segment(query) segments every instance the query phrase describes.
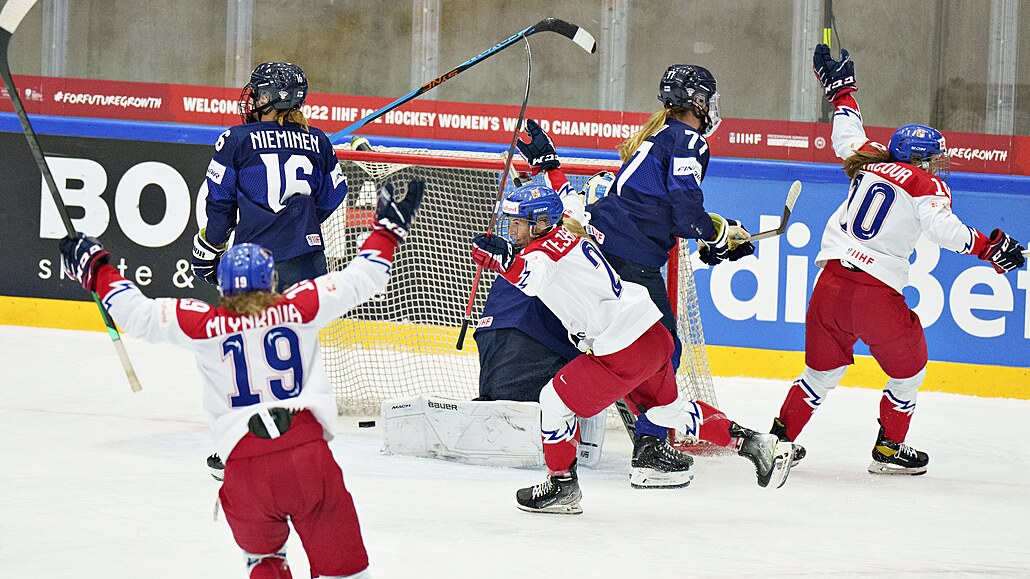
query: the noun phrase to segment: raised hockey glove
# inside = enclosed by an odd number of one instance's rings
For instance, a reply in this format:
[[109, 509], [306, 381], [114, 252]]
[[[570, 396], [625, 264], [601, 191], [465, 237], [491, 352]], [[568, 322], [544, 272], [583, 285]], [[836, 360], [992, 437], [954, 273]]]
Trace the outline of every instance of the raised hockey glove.
[[854, 69], [854, 63], [850, 58], [848, 51], [844, 49], [840, 50], [841, 61], [837, 61], [832, 58], [829, 47], [825, 44], [818, 44], [813, 54], [813, 71], [823, 86], [826, 99], [832, 103], [836, 99], [857, 90]]
[[195, 276], [204, 280], [208, 283], [213, 285], [217, 285], [217, 267], [221, 257], [226, 251], [226, 246], [218, 247], [207, 241], [205, 235], [206, 230], [202, 229], [194, 236], [194, 246], [192, 252], [191, 267]]
[[416, 214], [424, 196], [425, 182], [421, 180], [410, 180], [405, 194], [395, 193], [393, 184], [387, 182], [380, 190], [373, 227], [376, 230], [387, 230], [403, 241], [415, 220]]
[[472, 260], [485, 269], [504, 273], [511, 268], [518, 251], [511, 241], [496, 235], [477, 234], [472, 240]]
[[699, 240], [699, 257], [703, 263], [713, 266], [726, 260], [735, 261], [754, 252], [754, 245], [747, 241], [749, 234], [739, 221], [726, 219], [716, 213], [709, 213], [716, 231], [715, 240]]
[[1022, 252], [1026, 250], [1019, 243], [999, 229], [994, 229], [991, 234], [989, 244], [977, 255], [980, 259], [990, 262], [998, 273], [1002, 274], [1023, 267], [1026, 261]]
[[65, 271], [69, 276], [75, 279], [88, 291], [94, 291], [96, 283], [95, 276], [98, 268], [110, 260], [110, 252], [106, 251], [97, 239], [88, 237], [81, 233], [76, 233], [76, 236], [66, 236], [59, 241], [59, 249], [62, 255], [62, 264]]
[[526, 131], [531, 140], [527, 144], [520, 139], [515, 142], [520, 154], [532, 168], [532, 174], [536, 175], [541, 171], [547, 171], [559, 168], [561, 163], [551, 140], [535, 121], [531, 119], [526, 119]]

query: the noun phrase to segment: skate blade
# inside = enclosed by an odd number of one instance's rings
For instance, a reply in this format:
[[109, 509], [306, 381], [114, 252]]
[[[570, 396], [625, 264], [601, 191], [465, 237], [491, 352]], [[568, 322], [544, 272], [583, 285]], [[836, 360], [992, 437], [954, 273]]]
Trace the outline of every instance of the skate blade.
[[874, 460], [869, 465], [868, 470], [871, 474], [886, 475], [902, 475], [917, 476], [927, 473], [927, 467], [903, 467], [879, 462]]
[[533, 508], [519, 504], [517, 505], [518, 509], [526, 512], [535, 513], [552, 514], [575, 515], [582, 514], [583, 511], [579, 502], [566, 505], [554, 505], [543, 508]]
[[647, 488], [651, 489], [672, 488], [680, 488], [688, 486], [693, 478], [693, 474], [690, 470], [675, 472], [666, 472], [645, 468], [632, 468], [630, 475], [630, 483], [633, 488]]

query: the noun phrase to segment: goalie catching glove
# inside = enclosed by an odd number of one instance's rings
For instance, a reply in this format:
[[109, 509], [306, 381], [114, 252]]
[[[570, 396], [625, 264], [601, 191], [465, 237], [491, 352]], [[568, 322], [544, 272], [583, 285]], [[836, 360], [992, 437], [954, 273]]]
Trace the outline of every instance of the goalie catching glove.
[[813, 69], [824, 89], [825, 97], [831, 104], [836, 99], [857, 90], [854, 69], [854, 63], [850, 58], [848, 51], [844, 49], [840, 50], [841, 61], [837, 61], [832, 58], [829, 46], [825, 44], [818, 44], [813, 55]]
[[373, 229], [390, 231], [399, 241], [404, 240], [414, 221], [418, 209], [424, 196], [425, 182], [421, 180], [412, 180], [408, 183], [406, 195], [395, 194], [393, 183], [386, 183], [380, 190]]
[[109, 261], [110, 254], [97, 239], [88, 237], [80, 232], [73, 236], [66, 236], [59, 241], [59, 249], [62, 255], [62, 264], [65, 271], [69, 276], [75, 279], [87, 290], [91, 292], [95, 291], [96, 282], [95, 277], [98, 268]]
[[560, 161], [550, 138], [534, 120], [526, 119], [525, 129], [531, 140], [528, 144], [518, 139], [515, 144], [520, 154], [532, 168], [532, 174], [536, 175], [541, 171], [548, 171], [560, 168]]
[[716, 231], [716, 240], [699, 240], [699, 258], [703, 263], [713, 266], [726, 260], [733, 261], [754, 253], [755, 249], [754, 245], [746, 240], [751, 236], [739, 221], [725, 218], [715, 213], [709, 213]]
[[226, 246], [216, 246], [207, 241], [205, 235], [206, 230], [202, 229], [194, 236], [194, 245], [192, 253], [191, 266], [193, 273], [198, 277], [204, 279], [208, 284], [217, 285], [217, 267], [221, 257], [226, 252]]
[[1023, 267], [1026, 261], [1022, 253], [1025, 249], [1019, 243], [999, 229], [994, 229], [991, 234], [989, 244], [977, 255], [980, 259], [990, 262], [998, 273], [1003, 274]]
[[512, 266], [518, 251], [511, 241], [496, 235], [478, 234], [472, 240], [472, 257], [474, 261], [485, 269], [503, 273], [509, 270]]

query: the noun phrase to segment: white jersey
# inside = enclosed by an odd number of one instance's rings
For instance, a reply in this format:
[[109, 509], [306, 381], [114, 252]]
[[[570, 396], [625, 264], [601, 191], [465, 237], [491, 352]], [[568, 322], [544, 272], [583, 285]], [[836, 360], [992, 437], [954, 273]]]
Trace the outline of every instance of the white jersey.
[[620, 351], [630, 345], [661, 318], [661, 313], [652, 302], [646, 289], [638, 284], [623, 281], [607, 262], [593, 242], [575, 235], [563, 227], [555, 227], [551, 232], [534, 240], [520, 252], [511, 268], [501, 275], [528, 295], [538, 297], [562, 322], [571, 334], [578, 337], [580, 350], [592, 350], [595, 355], [605, 355]]
[[[951, 211], [951, 191], [942, 180], [911, 164], [896, 162], [868, 164], [852, 179], [848, 196], [827, 224], [816, 262], [821, 268], [827, 261], [836, 259], [864, 270], [900, 293], [908, 285], [909, 259], [921, 234], [944, 248], [960, 253], [978, 253], [988, 241], [980, 232], [963, 224]], [[845, 159], [858, 150], [887, 150], [881, 144], [869, 142], [866, 136], [857, 103], [850, 94], [837, 100], [832, 133], [833, 147], [838, 156]]]
[[151, 342], [167, 342], [193, 350], [203, 385], [203, 404], [211, 426], [216, 451], [225, 459], [248, 430], [248, 420], [261, 408], [309, 409], [322, 425], [327, 441], [334, 437], [337, 409], [331, 385], [324, 371], [318, 335], [322, 327], [386, 287], [391, 261], [379, 257], [378, 251], [364, 251], [343, 270], [299, 283], [287, 289], [280, 299], [258, 316], [240, 315], [195, 299], [146, 298], [132, 282], [121, 277], [113, 267], [105, 266], [99, 274], [97, 288], [115, 321], [130, 335]]

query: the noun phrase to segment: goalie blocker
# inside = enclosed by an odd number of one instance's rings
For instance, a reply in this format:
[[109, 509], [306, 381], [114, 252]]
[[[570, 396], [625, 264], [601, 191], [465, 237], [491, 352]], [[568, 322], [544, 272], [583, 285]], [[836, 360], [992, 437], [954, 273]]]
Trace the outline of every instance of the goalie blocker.
[[[383, 401], [381, 413], [383, 425], [383, 453], [442, 459], [476, 465], [512, 467], [538, 467], [544, 465], [540, 433], [540, 408], [536, 402], [494, 401], [469, 401], [424, 395]], [[598, 465], [604, 436], [606, 412], [588, 419], [580, 418], [581, 440], [578, 453], [579, 465], [591, 467]]]

